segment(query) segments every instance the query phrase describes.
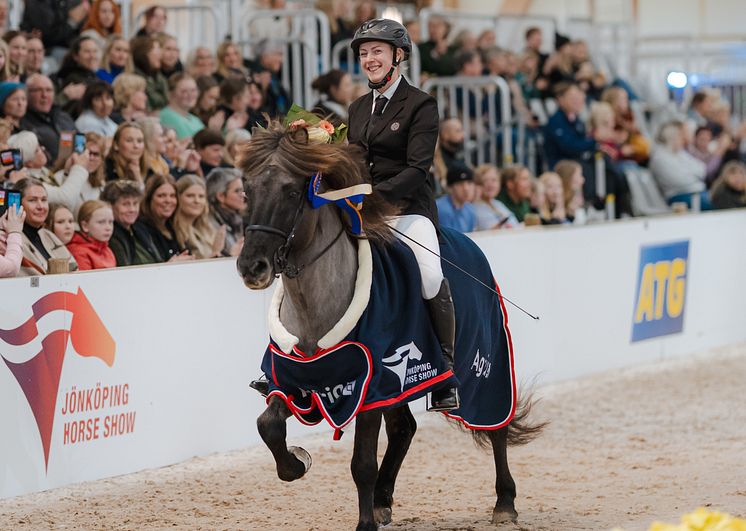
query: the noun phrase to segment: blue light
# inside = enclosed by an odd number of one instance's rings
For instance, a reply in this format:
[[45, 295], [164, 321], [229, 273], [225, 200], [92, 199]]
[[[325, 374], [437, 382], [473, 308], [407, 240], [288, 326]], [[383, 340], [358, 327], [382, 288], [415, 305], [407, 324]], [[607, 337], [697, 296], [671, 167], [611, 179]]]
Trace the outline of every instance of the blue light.
[[667, 81], [668, 85], [672, 88], [678, 89], [682, 89], [686, 86], [688, 81], [687, 74], [683, 72], [671, 71], [667, 76]]

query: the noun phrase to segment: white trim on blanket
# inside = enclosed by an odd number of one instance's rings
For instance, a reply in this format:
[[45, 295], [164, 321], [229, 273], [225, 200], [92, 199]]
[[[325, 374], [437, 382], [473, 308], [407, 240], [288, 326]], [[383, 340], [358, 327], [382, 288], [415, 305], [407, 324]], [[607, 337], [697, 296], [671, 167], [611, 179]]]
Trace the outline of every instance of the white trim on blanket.
[[[367, 240], [361, 238], [358, 242], [358, 268], [354, 292], [350, 305], [342, 317], [318, 342], [318, 348], [327, 349], [333, 347], [345, 339], [357, 324], [369, 303], [372, 285], [372, 256], [370, 244]], [[299, 342], [299, 338], [288, 331], [280, 320], [280, 310], [284, 295], [284, 288], [280, 278], [270, 305], [268, 319], [270, 337], [284, 353], [289, 354]], [[306, 353], [310, 355], [314, 353]]]

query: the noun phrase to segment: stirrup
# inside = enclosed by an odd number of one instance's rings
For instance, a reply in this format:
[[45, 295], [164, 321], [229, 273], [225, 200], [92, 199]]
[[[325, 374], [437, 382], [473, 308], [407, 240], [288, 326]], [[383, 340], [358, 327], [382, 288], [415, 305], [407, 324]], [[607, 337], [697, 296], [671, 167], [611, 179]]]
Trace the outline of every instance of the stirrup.
[[261, 375], [258, 379], [253, 380], [249, 383], [249, 387], [255, 390], [260, 393], [263, 397], [267, 397], [269, 393], [269, 382], [265, 375]]
[[[427, 402], [426, 409], [430, 412], [446, 412], [451, 411], [460, 407], [460, 399], [457, 387], [447, 387], [438, 389], [427, 394]], [[442, 396], [437, 398], [441, 399], [436, 404], [432, 398], [434, 394], [446, 394], [447, 391], [449, 396], [444, 397]]]

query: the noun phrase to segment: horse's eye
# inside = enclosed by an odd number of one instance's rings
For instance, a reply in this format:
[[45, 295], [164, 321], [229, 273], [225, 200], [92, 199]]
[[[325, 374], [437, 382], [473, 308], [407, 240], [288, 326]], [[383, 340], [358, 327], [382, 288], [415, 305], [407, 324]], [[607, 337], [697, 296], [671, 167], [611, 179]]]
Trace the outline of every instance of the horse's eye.
[[288, 196], [291, 199], [298, 199], [300, 196], [300, 192], [294, 190], [289, 193]]

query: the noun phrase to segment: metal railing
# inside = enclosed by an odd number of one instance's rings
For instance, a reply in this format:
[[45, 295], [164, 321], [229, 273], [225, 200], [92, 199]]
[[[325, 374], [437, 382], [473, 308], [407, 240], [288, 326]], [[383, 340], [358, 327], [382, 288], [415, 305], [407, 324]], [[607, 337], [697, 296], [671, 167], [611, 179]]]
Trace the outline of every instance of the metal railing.
[[[166, 12], [168, 16], [167, 31], [179, 41], [180, 48], [190, 50], [198, 46], [208, 45], [211, 40], [213, 52], [225, 38], [228, 32], [223, 16], [217, 8], [212, 5], [197, 4], [183, 5], [166, 5], [161, 6]], [[134, 35], [140, 25], [147, 8], [143, 8], [133, 18], [127, 17], [127, 23], [122, 26], [128, 30], [128, 36]], [[129, 2], [121, 7], [124, 12], [130, 13]], [[207, 24], [209, 19], [212, 24]]]
[[253, 47], [266, 38], [266, 35], [252, 35], [252, 23], [264, 20], [282, 20], [287, 22], [288, 31], [287, 35], [271, 36], [272, 41], [285, 44], [286, 48], [285, 60], [282, 71], [282, 84], [290, 89], [293, 101], [308, 108], [315, 103], [314, 91], [311, 86], [314, 79], [321, 73], [329, 70], [331, 53], [331, 34], [327, 16], [321, 11], [313, 9], [287, 9], [285, 10], [248, 10], [243, 13], [240, 20], [237, 43], [241, 48], [244, 56], [254, 56]]
[[247, 10], [241, 15], [238, 36], [238, 40], [245, 43], [250, 42], [255, 43], [267, 36], [257, 37], [252, 34], [252, 23], [264, 19], [272, 20], [277, 19], [287, 20], [289, 24], [289, 34], [273, 36], [272, 38], [278, 40], [284, 39], [301, 40], [307, 43], [308, 48], [317, 52], [320, 71], [327, 71], [330, 65], [331, 45], [331, 33], [328, 18], [324, 12], [313, 9], [288, 9], [284, 10]]
[[[487, 163], [498, 164], [497, 136], [501, 136], [502, 148], [502, 165], [507, 166], [513, 163], [512, 127], [510, 97], [510, 91], [507, 83], [503, 78], [496, 76], [485, 76], [481, 77], [461, 77], [435, 78], [427, 80], [422, 87], [425, 92], [433, 93], [437, 101], [440, 117], [459, 118], [463, 124], [465, 139], [474, 139], [473, 148], [476, 153], [478, 164]], [[497, 111], [496, 94], [500, 97], [500, 123], [497, 119]], [[477, 119], [472, 123], [472, 109]], [[486, 114], [483, 112], [486, 100]]]
[[549, 52], [554, 49], [554, 41], [558, 23], [554, 17], [546, 15], [510, 15], [488, 16], [481, 14], [464, 12], [456, 10], [424, 8], [419, 11], [419, 17], [422, 42], [429, 39], [427, 26], [430, 18], [439, 17], [446, 19], [453, 27], [450, 34], [451, 38], [459, 29], [467, 29], [477, 32], [488, 29], [495, 31], [498, 45], [506, 49], [521, 50], [524, 46], [524, 34], [526, 29], [533, 26], [541, 28], [545, 38], [544, 51]]
[[555, 38], [558, 28], [557, 18], [547, 15], [520, 15], [504, 14], [495, 17], [496, 22], [495, 27], [498, 43], [501, 47], [518, 51], [524, 49], [525, 37], [525, 31], [530, 27], [537, 27], [541, 29], [544, 38], [543, 51], [550, 52], [554, 50], [555, 42]]

